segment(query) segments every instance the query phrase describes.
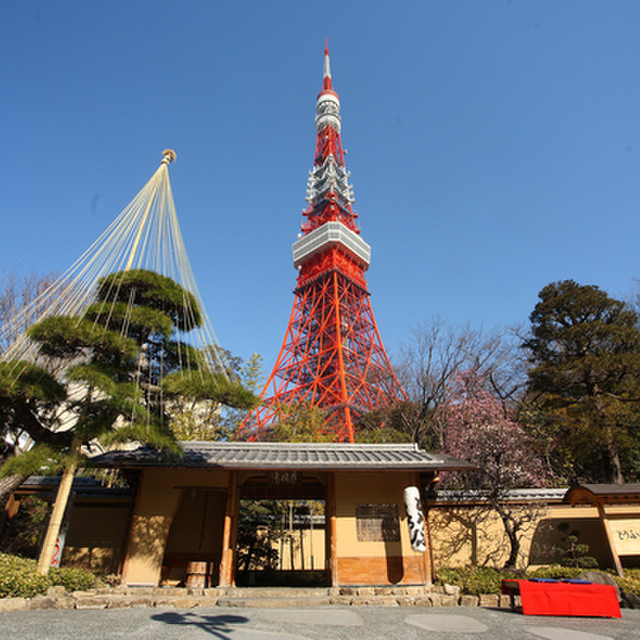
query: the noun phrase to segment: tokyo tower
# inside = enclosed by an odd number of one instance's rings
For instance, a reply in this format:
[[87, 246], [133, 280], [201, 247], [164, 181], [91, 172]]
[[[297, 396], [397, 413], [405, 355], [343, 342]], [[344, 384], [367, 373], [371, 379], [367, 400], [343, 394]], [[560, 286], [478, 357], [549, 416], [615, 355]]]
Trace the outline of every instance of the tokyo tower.
[[299, 239], [292, 246], [294, 267], [299, 271], [293, 307], [283, 343], [272, 372], [261, 394], [263, 404], [246, 417], [240, 429], [241, 437], [256, 441], [267, 435], [283, 407], [292, 407], [299, 403], [320, 407], [326, 414], [325, 431], [333, 436], [334, 441], [354, 442], [354, 426], [359, 415], [390, 404], [405, 395], [393, 371], [376, 326], [364, 273], [369, 268], [371, 248], [361, 237], [352, 206], [354, 200], [353, 191], [345, 165], [341, 137], [340, 101], [332, 86], [328, 47], [324, 49], [323, 89], [317, 97], [315, 121], [317, 136], [313, 169], [309, 173], [307, 192], [308, 207], [303, 213], [304, 218]]

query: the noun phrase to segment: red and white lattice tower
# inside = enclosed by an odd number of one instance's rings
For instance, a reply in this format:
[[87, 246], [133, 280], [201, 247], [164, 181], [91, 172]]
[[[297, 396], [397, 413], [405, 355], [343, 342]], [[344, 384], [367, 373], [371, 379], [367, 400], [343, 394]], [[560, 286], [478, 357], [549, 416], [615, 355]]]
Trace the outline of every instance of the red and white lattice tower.
[[354, 442], [354, 428], [358, 415], [388, 405], [397, 399], [404, 398], [404, 393], [394, 374], [376, 326], [364, 273], [369, 268], [371, 248], [361, 237], [352, 206], [354, 198], [345, 164], [341, 138], [340, 101], [332, 86], [328, 48], [325, 48], [323, 88], [317, 99], [315, 120], [317, 137], [314, 165], [309, 175], [307, 191], [308, 208], [303, 212], [304, 220], [299, 240], [293, 244], [293, 263], [299, 272], [293, 307], [284, 341], [273, 370], [261, 395], [264, 403], [244, 420], [239, 433], [249, 440], [258, 440], [268, 434], [270, 425], [278, 419], [280, 408], [301, 403], [322, 408], [327, 414], [325, 428], [336, 441]]

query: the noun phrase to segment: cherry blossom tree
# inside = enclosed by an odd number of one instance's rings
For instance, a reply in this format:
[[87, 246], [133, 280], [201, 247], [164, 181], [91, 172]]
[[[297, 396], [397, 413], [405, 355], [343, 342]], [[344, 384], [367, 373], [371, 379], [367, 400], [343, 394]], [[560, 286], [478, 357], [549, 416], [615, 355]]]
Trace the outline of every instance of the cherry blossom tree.
[[545, 468], [534, 441], [519, 424], [506, 414], [504, 406], [496, 395], [490, 391], [490, 385], [486, 379], [473, 372], [458, 375], [453, 381], [449, 400], [438, 408], [436, 417], [443, 434], [443, 452], [475, 464], [478, 471], [452, 474], [444, 479], [445, 486], [478, 490], [486, 506], [484, 517], [491, 511], [497, 513], [504, 526], [510, 548], [505, 568], [515, 568], [520, 550], [521, 538], [527, 525], [537, 518], [541, 505], [524, 506], [509, 499], [511, 491], [518, 488], [541, 487], [547, 483]]

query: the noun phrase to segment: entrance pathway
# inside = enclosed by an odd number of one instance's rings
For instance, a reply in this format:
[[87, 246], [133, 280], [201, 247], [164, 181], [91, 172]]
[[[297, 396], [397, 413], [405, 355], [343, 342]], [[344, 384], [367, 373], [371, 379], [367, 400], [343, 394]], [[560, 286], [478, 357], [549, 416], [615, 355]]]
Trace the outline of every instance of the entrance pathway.
[[377, 606], [333, 606], [298, 609], [210, 607], [187, 609], [170, 608], [67, 610], [20, 611], [0, 613], [0, 638], [31, 640], [78, 640], [87, 638], [153, 640], [177, 639], [244, 640], [356, 640], [360, 639], [411, 640], [421, 638], [440, 639], [552, 640], [640, 640], [640, 610], [624, 610], [622, 619], [532, 617], [502, 609], [478, 607], [426, 608]]

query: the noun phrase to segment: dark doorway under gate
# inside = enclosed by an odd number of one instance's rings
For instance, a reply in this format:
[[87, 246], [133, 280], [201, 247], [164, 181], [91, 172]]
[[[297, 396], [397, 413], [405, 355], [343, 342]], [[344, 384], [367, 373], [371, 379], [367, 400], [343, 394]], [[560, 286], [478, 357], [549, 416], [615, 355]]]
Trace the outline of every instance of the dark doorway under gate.
[[325, 509], [326, 485], [317, 477], [290, 471], [251, 476], [239, 488], [239, 503], [235, 577], [237, 586], [321, 586], [327, 584], [326, 563], [326, 547], [327, 543]]

